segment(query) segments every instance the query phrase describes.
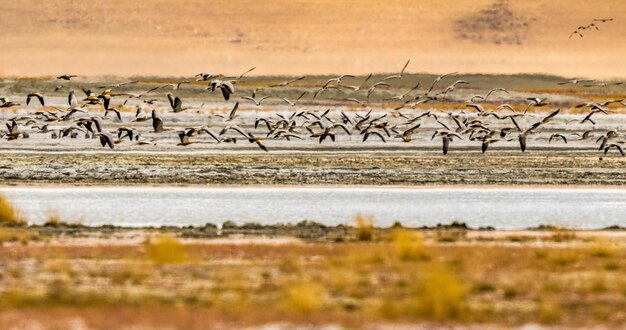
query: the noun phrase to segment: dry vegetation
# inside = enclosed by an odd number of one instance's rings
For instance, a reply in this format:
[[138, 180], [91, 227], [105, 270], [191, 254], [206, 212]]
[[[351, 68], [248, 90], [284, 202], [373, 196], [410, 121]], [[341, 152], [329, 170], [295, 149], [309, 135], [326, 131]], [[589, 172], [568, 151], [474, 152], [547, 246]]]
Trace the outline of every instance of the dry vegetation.
[[[405, 324], [473, 324], [481, 326], [509, 326], [530, 323], [584, 327], [599, 325], [611, 327], [626, 322], [626, 237], [621, 231], [575, 231], [553, 226], [544, 226], [535, 230], [502, 232], [490, 230], [470, 230], [462, 223], [419, 229], [409, 229], [396, 224], [389, 228], [376, 228], [374, 218], [356, 214], [353, 226], [326, 227], [310, 222], [287, 226], [224, 223], [220, 228], [209, 224], [203, 227], [130, 229], [107, 226], [95, 228], [64, 222], [57, 212], [51, 211], [48, 222], [41, 226], [25, 226], [19, 222], [5, 222], [0, 231], [0, 327], [74, 328], [76, 322], [91, 328], [117, 328], [131, 326], [151, 328], [206, 328], [208, 324], [235, 327], [264, 324], [331, 324], [360, 327], [366, 324], [392, 325]], [[3, 198], [2, 209], [9, 215], [20, 214]], [[282, 235], [301, 239], [280, 240]]]
[[17, 227], [26, 225], [26, 222], [23, 217], [20, 213], [12, 204], [6, 197], [4, 194], [0, 194], [0, 226], [7, 227]]
[[[512, 236], [497, 239], [486, 236], [479, 239], [459, 238], [453, 243], [437, 241], [437, 233], [394, 228], [385, 233], [372, 235], [369, 242], [268, 244], [251, 241], [241, 244], [235, 240], [215, 244], [208, 240], [183, 240], [172, 235], [152, 236], [148, 242], [132, 244], [118, 243], [112, 237], [107, 244], [74, 245], [69, 238], [30, 244], [8, 243], [0, 247], [0, 326], [44, 324], [53, 327], [65, 327], [71, 314], [92, 328], [128, 325], [126, 315], [138, 315], [130, 322], [136, 326], [202, 328], [191, 319], [238, 326], [256, 323], [288, 323], [339, 324], [359, 327], [366, 323], [386, 324], [443, 322], [447, 324], [513, 325], [537, 323], [584, 327], [595, 325], [615, 326], [626, 322], [626, 253], [624, 241], [607, 236], [594, 238], [571, 236], [567, 242], [548, 234], [541, 240], [534, 236], [522, 244]], [[192, 319], [184, 316], [190, 310], [196, 311]], [[155, 317], [160, 320], [159, 324], [152, 323]], [[50, 315], [61, 316], [50, 321]]]

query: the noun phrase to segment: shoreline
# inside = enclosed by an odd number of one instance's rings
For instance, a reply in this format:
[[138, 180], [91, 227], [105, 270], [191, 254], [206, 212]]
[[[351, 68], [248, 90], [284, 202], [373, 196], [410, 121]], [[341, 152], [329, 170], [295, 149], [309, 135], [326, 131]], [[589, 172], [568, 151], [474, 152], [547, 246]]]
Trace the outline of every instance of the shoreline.
[[314, 190], [318, 189], [339, 190], [357, 189], [368, 190], [500, 190], [504, 191], [533, 190], [577, 190], [581, 191], [590, 190], [619, 191], [626, 191], [626, 186], [596, 185], [575, 185], [558, 184], [534, 185], [522, 184], [518, 185], [504, 184], [500, 185], [494, 184], [479, 185], [475, 184], [468, 185], [458, 184], [410, 185], [382, 185], [338, 184], [330, 184], [326, 185], [316, 184], [284, 184], [278, 185], [252, 184], [248, 185], [239, 183], [227, 184], [189, 184], [153, 183], [144, 183], [120, 185], [115, 183], [98, 185], [90, 184], [48, 183], [38, 183], [24, 182], [26, 183], [5, 184], [7, 183], [0, 184], [0, 190], [6, 189], [10, 190], [27, 189], [100, 189], [104, 190], [115, 189], [168, 189], [185, 190], [204, 189], [208, 190], [213, 189], [219, 190], [234, 189], [242, 190], [247, 189], [270, 190], [270, 189], [301, 190]]

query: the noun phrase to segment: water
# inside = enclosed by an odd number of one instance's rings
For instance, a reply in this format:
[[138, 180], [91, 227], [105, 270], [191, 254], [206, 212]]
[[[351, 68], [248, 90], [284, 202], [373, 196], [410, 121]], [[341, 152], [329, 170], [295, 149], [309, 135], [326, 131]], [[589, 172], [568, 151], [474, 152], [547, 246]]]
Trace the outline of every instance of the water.
[[386, 226], [398, 221], [407, 226], [433, 225], [455, 221], [462, 221], [473, 227], [492, 226], [501, 229], [520, 229], [545, 224], [555, 224], [578, 228], [602, 228], [613, 225], [626, 225], [626, 190], [620, 189], [409, 189], [383, 188], [131, 188], [0, 188], [27, 217], [31, 223], [44, 223], [50, 210], [57, 210], [65, 221], [78, 221], [87, 225], [111, 224], [128, 226], [201, 225], [208, 222], [218, 224], [231, 219], [237, 223], [252, 222], [271, 224], [311, 220], [330, 225], [350, 223], [356, 213], [374, 216], [377, 225]]

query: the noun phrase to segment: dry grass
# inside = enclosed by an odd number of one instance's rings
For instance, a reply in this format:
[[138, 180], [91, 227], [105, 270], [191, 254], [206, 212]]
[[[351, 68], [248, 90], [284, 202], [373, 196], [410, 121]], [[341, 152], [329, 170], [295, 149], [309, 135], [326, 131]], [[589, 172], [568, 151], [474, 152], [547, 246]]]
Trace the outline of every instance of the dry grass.
[[358, 240], [363, 241], [371, 241], [374, 236], [374, 221], [373, 217], [357, 214], [354, 219], [354, 221], [356, 232], [356, 236]]
[[[603, 325], [613, 327], [626, 321], [620, 311], [626, 309], [626, 251], [623, 239], [607, 238], [590, 240], [578, 235], [566, 242], [523, 240], [512, 245], [509, 240], [483, 242], [460, 236], [455, 244], [438, 242], [436, 231], [417, 231], [395, 227], [387, 232], [375, 228], [374, 241], [357, 241], [355, 236], [353, 242], [333, 243], [261, 244], [207, 244], [203, 240], [183, 241], [169, 235], [155, 236], [144, 244], [120, 244], [111, 238], [111, 245], [62, 245], [63, 239], [57, 239], [55, 244], [6, 244], [0, 248], [0, 293], [0, 328], [4, 327], [1, 319], [16, 314], [39, 320], [56, 308], [68, 308], [73, 316], [91, 319], [85, 307], [107, 312], [112, 305], [118, 309], [108, 316], [113, 319], [131, 311], [167, 308], [181, 312], [193, 309], [193, 316], [211, 314], [214, 321], [240, 326], [251, 324], [285, 322], [289, 323], [338, 324], [360, 329], [370, 323], [446, 324], [495, 325], [506, 327], [529, 323], [555, 324], [566, 327]], [[145, 318], [119, 318], [127, 323], [105, 323], [110, 328], [147, 325]], [[179, 319], [174, 311], [157, 326], [181, 327], [172, 323]], [[92, 325], [101, 328], [105, 321], [95, 318]]]
[[16, 209], [13, 205], [7, 198], [4, 194], [0, 194], [0, 226], [10, 226], [8, 227], [22, 226], [26, 225], [26, 221], [23, 216], [18, 209]]
[[420, 313], [429, 318], [437, 320], [448, 320], [461, 318], [465, 312], [467, 308], [466, 296], [465, 289], [457, 277], [452, 273], [444, 268], [439, 268], [430, 272], [420, 284], [418, 293], [419, 309]]
[[564, 227], [556, 226], [551, 229], [551, 235], [550, 239], [553, 241], [558, 242], [564, 242], [571, 241], [575, 239], [576, 239], [576, 232], [573, 230], [568, 229]]
[[185, 248], [180, 241], [171, 235], [160, 235], [155, 238], [145, 243], [145, 247], [150, 261], [156, 264], [179, 264], [185, 262], [186, 258]]
[[38, 234], [28, 230], [20, 228], [10, 227], [0, 227], [0, 245], [5, 242], [19, 242], [26, 245], [29, 241], [38, 240], [39, 236]]
[[404, 229], [396, 229], [392, 236], [395, 252], [399, 259], [405, 261], [412, 261], [428, 259], [428, 255], [425, 250], [422, 234], [417, 232]]
[[320, 310], [324, 303], [326, 293], [323, 287], [319, 284], [312, 282], [298, 282], [287, 285], [284, 289], [283, 295], [284, 297], [284, 306], [289, 310], [308, 315], [310, 315]]

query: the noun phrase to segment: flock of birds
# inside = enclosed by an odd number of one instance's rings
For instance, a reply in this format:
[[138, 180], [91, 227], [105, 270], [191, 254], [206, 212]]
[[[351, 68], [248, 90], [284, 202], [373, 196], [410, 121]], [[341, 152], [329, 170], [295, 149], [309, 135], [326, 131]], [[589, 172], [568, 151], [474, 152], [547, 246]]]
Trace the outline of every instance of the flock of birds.
[[600, 30], [599, 25], [603, 23], [612, 22], [614, 18], [605, 18], [601, 19], [595, 19], [590, 23], [586, 25], [581, 25], [576, 28], [569, 36], [570, 40], [573, 36], [578, 36], [582, 39], [584, 37], [583, 32], [584, 34], [587, 30], [591, 31], [596, 30]]
[[[328, 80], [313, 91], [304, 91], [295, 99], [291, 100], [277, 94], [280, 90], [306, 78], [299, 77], [270, 85], [238, 98], [227, 115], [209, 115], [211, 120], [218, 120], [220, 124], [186, 128], [176, 131], [180, 147], [198, 143], [236, 143], [241, 140], [255, 144], [264, 151], [269, 151], [264, 140], [303, 140], [311, 137], [319, 143], [335, 142], [337, 134], [360, 135], [360, 141], [375, 139], [385, 142], [392, 140], [410, 142], [427, 120], [438, 128], [428, 134], [430, 140], [441, 139], [443, 155], [448, 153], [450, 143], [456, 140], [479, 141], [483, 153], [493, 144], [503, 141], [517, 141], [522, 152], [526, 150], [528, 137], [539, 132], [560, 113], [561, 109], [551, 109], [544, 117], [528, 111], [533, 108], [549, 107], [552, 103], [546, 98], [525, 98], [522, 109], [516, 110], [513, 102], [500, 104], [493, 110], [487, 110], [482, 103], [487, 102], [492, 95], [498, 93], [515, 101], [507, 89], [495, 88], [482, 95], [472, 96], [464, 105], [464, 110], [455, 112], [417, 111], [410, 112], [405, 110], [428, 102], [449, 100], [448, 95], [459, 87], [469, 85], [467, 80], [457, 80], [448, 85], [443, 85], [443, 80], [457, 74], [451, 73], [439, 76], [425, 89], [419, 90], [420, 84], [416, 82], [411, 89], [385, 99], [400, 105], [391, 110], [369, 111], [362, 113], [346, 111], [342, 109], [319, 111], [306, 110], [299, 106], [309, 93], [311, 99], [318, 99], [329, 90], [337, 90], [348, 93], [342, 102], [366, 107], [370, 107], [372, 95], [381, 89], [388, 89], [392, 81], [402, 79], [409, 62], [408, 60], [399, 73], [374, 81], [372, 73], [362, 80], [352, 75], [346, 74]], [[161, 101], [153, 96], [160, 89], [180, 90], [182, 85], [192, 83], [192, 79], [159, 86], [136, 94], [119, 92], [120, 87], [139, 83], [135, 81], [99, 86], [100, 92], [82, 89], [86, 97], [79, 99], [73, 90], [69, 91], [66, 108], [46, 107], [46, 98], [42, 92], [34, 91], [26, 95], [26, 106], [38, 102], [42, 108], [24, 115], [11, 118], [6, 123], [7, 131], [2, 131], [2, 137], [10, 141], [29, 137], [28, 128], [41, 133], [50, 133], [52, 138], [77, 137], [82, 133], [87, 138], [98, 139], [102, 147], [114, 149], [116, 145], [126, 140], [138, 145], [156, 144], [160, 136], [173, 131], [154, 108], [149, 112], [144, 110], [144, 104], [152, 105]], [[622, 99], [580, 104], [576, 108], [588, 109], [587, 113], [566, 123], [590, 125], [585, 130], [571, 134], [556, 132], [549, 135], [548, 142], [591, 139], [600, 130], [594, 129], [596, 116], [608, 114], [611, 105], [626, 106], [626, 102]], [[252, 69], [232, 78], [205, 72], [197, 74], [194, 82], [208, 82], [207, 90], [220, 93], [225, 102], [231, 100], [236, 92], [235, 87]], [[291, 111], [286, 115], [278, 112], [255, 118], [254, 123], [238, 123], [240, 101], [259, 107], [270, 98], [287, 105]], [[600, 135], [594, 137], [599, 149], [605, 153], [613, 149], [624, 155], [624, 135], [615, 130], [600, 131]], [[135, 128], [132, 123], [124, 123], [119, 107], [113, 107], [113, 100], [123, 99], [123, 106], [132, 100], [140, 102], [132, 122], [151, 121], [151, 127]], [[166, 101], [173, 115], [195, 108], [184, 105], [180, 97], [168, 92]], [[558, 84], [578, 84], [586, 86], [609, 86], [592, 80], [572, 79]], [[120, 124], [113, 130], [104, 130], [103, 121], [110, 120], [109, 114], [114, 114]], [[0, 109], [21, 106], [7, 98], [0, 98]], [[76, 75], [59, 75], [58, 80], [71, 81]], [[199, 135], [207, 135], [209, 140], [199, 140]], [[50, 128], [51, 123], [59, 125], [57, 129]], [[103, 111], [98, 116], [93, 111]], [[149, 139], [143, 135], [153, 135]]]

